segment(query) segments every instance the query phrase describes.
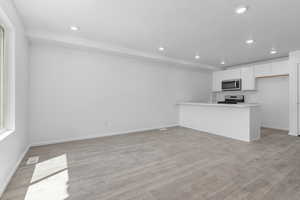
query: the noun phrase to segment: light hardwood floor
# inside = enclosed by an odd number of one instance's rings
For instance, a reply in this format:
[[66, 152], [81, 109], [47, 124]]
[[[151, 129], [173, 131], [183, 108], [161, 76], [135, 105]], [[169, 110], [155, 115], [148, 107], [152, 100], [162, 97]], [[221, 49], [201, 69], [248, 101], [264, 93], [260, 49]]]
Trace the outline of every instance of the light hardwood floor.
[[[12, 179], [1, 200], [122, 200], [235, 200], [300, 200], [300, 138], [288, 136], [286, 132], [268, 129], [262, 129], [262, 139], [251, 143], [247, 143], [204, 133], [185, 128], [175, 127], [164, 131], [149, 131], [137, 133], [50, 145], [31, 148]], [[31, 156], [39, 156], [40, 160], [37, 165], [25, 166], [25, 160]]]

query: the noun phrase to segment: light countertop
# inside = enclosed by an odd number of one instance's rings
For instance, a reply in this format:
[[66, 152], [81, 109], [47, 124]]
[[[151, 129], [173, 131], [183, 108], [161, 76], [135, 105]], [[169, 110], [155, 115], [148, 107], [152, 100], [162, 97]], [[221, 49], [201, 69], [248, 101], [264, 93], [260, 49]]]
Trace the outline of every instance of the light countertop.
[[182, 105], [199, 106], [206, 106], [223, 107], [227, 107], [240, 108], [255, 107], [260, 105], [256, 103], [246, 103], [230, 104], [223, 104], [211, 103], [195, 102], [181, 102], [183, 103], [178, 103], [178, 105]]

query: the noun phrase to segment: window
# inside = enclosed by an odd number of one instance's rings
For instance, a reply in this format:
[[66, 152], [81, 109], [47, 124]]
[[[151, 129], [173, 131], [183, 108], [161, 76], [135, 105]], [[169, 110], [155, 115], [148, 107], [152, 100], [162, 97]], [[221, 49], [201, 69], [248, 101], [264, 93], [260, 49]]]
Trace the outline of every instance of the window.
[[15, 132], [15, 60], [16, 62], [15, 55], [15, 29], [14, 24], [12, 24], [8, 16], [4, 13], [2, 9], [0, 9], [0, 142], [8, 136]]
[[5, 117], [4, 119], [5, 113], [4, 107], [5, 101], [4, 103], [5, 99], [5, 77], [4, 60], [4, 30], [2, 26], [0, 26], [0, 130], [4, 129], [5, 127]]

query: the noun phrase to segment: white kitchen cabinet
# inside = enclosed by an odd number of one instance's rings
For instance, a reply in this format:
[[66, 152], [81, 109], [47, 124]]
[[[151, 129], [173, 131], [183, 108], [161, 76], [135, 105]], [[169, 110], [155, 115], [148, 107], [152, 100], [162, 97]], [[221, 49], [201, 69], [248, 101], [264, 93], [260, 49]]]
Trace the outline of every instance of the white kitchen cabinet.
[[288, 75], [290, 73], [290, 69], [289, 66], [288, 61], [279, 61], [281, 62], [276, 62], [272, 63], [272, 74], [273, 76], [284, 75]]
[[250, 90], [255, 90], [256, 88], [254, 71], [254, 67], [244, 67], [242, 68], [241, 69], [241, 73], [242, 85], [242, 89], [243, 91]]
[[260, 77], [281, 76], [279, 75], [289, 75], [290, 71], [290, 67], [289, 66], [288, 61], [279, 61], [277, 62], [269, 63], [256, 65], [254, 68], [255, 73], [255, 77], [259, 78]]
[[221, 75], [223, 71], [216, 71], [214, 72], [213, 73], [213, 82], [212, 86], [213, 92], [217, 92], [221, 91], [221, 80], [222, 82], [221, 76], [223, 75]]
[[240, 69], [225, 70], [213, 72], [213, 83], [212, 87], [213, 92], [218, 92], [222, 91], [221, 84], [223, 80], [241, 79], [241, 69], [239, 68]]
[[[255, 78], [267, 77], [284, 75], [288, 75], [290, 72], [290, 68], [288, 62], [289, 61], [279, 61], [277, 62], [262, 64], [255, 65], [254, 67], [249, 66], [239, 67], [241, 68], [227, 70], [219, 71], [213, 73], [213, 91], [216, 92], [222, 91], [221, 86], [222, 80], [242, 79], [242, 91], [256, 90], [256, 82]], [[300, 100], [300, 95], [299, 98]]]
[[224, 80], [240, 79], [241, 77], [241, 69], [232, 69], [230, 70], [226, 70], [222, 71], [221, 75], [221, 79]]
[[262, 77], [271, 76], [272, 74], [272, 64], [270, 63], [266, 63], [268, 64], [262, 64], [254, 66], [254, 69], [255, 77]]

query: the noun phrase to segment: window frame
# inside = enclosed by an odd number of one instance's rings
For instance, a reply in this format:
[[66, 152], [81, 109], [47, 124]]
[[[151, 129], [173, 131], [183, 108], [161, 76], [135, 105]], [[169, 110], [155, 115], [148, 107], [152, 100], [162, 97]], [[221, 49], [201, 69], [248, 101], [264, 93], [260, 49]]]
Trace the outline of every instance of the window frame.
[[6, 129], [5, 124], [5, 72], [4, 63], [5, 55], [4, 51], [5, 51], [4, 45], [5, 41], [5, 30], [3, 26], [1, 24], [0, 27], [0, 133], [4, 131]]
[[2, 91], [4, 95], [2, 95], [3, 98], [2, 103], [3, 107], [2, 112], [2, 116], [3, 124], [0, 130], [0, 142], [2, 141], [10, 135], [15, 132], [15, 77], [16, 49], [16, 32], [15, 25], [11, 21], [4, 10], [0, 6], [0, 26], [4, 29], [3, 52], [3, 63], [2, 67], [3, 71], [3, 87]]

